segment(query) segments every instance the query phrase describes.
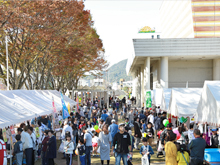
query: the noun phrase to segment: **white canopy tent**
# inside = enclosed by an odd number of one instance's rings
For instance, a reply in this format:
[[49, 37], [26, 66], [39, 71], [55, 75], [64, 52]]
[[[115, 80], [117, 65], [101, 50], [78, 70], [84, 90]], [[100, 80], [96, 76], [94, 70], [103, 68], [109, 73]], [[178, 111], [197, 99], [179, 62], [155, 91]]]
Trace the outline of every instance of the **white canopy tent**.
[[195, 120], [204, 123], [206, 122], [212, 125], [220, 125], [220, 121], [218, 117], [220, 116], [220, 81], [205, 81], [202, 93], [200, 99], [197, 109]]
[[163, 89], [161, 88], [157, 88], [159, 89], [154, 89], [153, 92], [153, 98], [152, 103], [156, 106], [161, 106], [162, 92]]
[[169, 106], [168, 113], [169, 113], [174, 116], [183, 117], [193, 117], [196, 113], [197, 108], [202, 91], [202, 88], [173, 88], [171, 92], [171, 96]]
[[162, 93], [161, 106], [160, 105], [161, 110], [166, 111], [169, 109], [169, 105], [171, 94], [171, 90], [173, 89], [167, 88], [165, 90], [165, 87], [162, 91]]
[[[10, 91], [0, 91], [0, 128], [26, 121], [38, 116], [47, 115], [51, 114], [53, 109], [52, 106], [52, 96], [51, 98], [47, 97], [41, 93], [43, 91], [29, 90], [12, 90]], [[58, 98], [56, 99], [57, 103], [55, 102], [56, 106], [59, 111], [61, 107], [61, 98], [58, 104]], [[58, 97], [57, 93], [59, 93], [60, 92], [54, 91], [48, 91], [52, 93], [56, 93], [56, 94], [50, 94], [55, 96]], [[64, 98], [66, 102], [68, 100], [65, 95]], [[47, 90], [43, 92], [47, 93]]]

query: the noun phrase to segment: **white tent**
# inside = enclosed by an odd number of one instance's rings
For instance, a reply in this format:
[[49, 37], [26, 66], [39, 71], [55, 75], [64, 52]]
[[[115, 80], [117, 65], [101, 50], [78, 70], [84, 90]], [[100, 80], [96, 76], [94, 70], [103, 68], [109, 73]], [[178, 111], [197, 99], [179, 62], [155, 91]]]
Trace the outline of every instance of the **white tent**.
[[156, 88], [158, 89], [154, 89], [153, 92], [153, 100], [152, 101], [155, 106], [161, 106], [162, 92], [163, 89], [161, 88]]
[[169, 106], [170, 99], [171, 95], [171, 89], [170, 88], [166, 88], [165, 90], [165, 87], [162, 91], [162, 93], [161, 106], [160, 105], [161, 110], [166, 111], [168, 110]]
[[[46, 96], [42, 94], [42, 91], [30, 90], [13, 90], [9, 91], [0, 91], [0, 128], [14, 124], [15, 124], [26, 121], [38, 116], [51, 114], [53, 109], [52, 106], [52, 97], [46, 97]], [[58, 99], [58, 96], [59, 92], [55, 91], [43, 91], [46, 93], [53, 93], [50, 95], [53, 95], [57, 108], [59, 111], [62, 107], [61, 103], [61, 99]], [[72, 100], [64, 96], [64, 101], [68, 102], [72, 101]], [[74, 103], [75, 103], [73, 100], [72, 105]]]
[[220, 81], [205, 81], [201, 97], [197, 108], [197, 112], [195, 118], [196, 121], [202, 122], [206, 122], [212, 125], [220, 125], [220, 119], [219, 121], [220, 111]]
[[169, 113], [174, 116], [183, 117], [193, 117], [196, 113], [197, 108], [202, 91], [202, 88], [173, 88], [171, 92], [171, 96], [169, 106], [168, 113]]

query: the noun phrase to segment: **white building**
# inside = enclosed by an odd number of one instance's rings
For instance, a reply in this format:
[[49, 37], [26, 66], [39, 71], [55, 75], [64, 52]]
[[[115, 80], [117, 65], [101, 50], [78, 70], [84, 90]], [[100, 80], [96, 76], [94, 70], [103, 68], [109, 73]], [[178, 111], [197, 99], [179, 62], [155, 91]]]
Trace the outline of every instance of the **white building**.
[[133, 82], [131, 81], [126, 81], [124, 82], [123, 83], [123, 87], [130, 87], [131, 89]]

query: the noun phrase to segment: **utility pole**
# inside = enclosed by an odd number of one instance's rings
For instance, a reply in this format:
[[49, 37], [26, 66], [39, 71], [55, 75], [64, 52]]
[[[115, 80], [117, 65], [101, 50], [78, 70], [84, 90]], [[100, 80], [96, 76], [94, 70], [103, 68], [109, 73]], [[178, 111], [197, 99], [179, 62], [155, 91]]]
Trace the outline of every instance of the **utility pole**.
[[[9, 90], [9, 75], [8, 71], [9, 73], [8, 68], [8, 42], [7, 35], [5, 36], [6, 48], [6, 63], [7, 67], [6, 65], [7, 71], [7, 90]], [[14, 74], [16, 74], [15, 72]]]

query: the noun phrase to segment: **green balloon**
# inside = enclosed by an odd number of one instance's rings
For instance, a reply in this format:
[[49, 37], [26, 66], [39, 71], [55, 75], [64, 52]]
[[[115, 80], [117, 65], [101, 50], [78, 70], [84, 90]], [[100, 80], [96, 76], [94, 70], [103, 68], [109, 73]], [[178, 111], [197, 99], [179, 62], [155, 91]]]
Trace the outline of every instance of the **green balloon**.
[[99, 128], [98, 125], [95, 125], [94, 128], [96, 130], [100, 129]]
[[168, 119], [165, 123], [165, 128], [169, 123]]

